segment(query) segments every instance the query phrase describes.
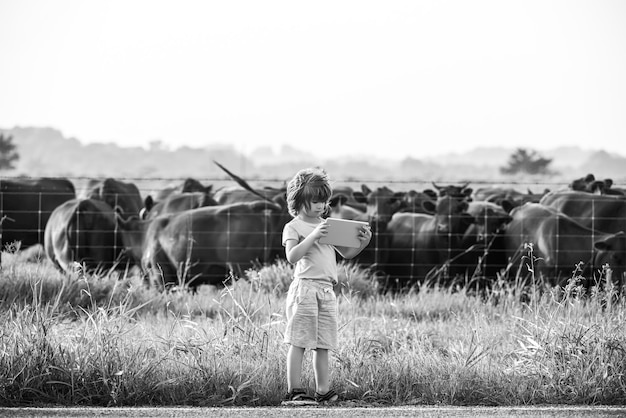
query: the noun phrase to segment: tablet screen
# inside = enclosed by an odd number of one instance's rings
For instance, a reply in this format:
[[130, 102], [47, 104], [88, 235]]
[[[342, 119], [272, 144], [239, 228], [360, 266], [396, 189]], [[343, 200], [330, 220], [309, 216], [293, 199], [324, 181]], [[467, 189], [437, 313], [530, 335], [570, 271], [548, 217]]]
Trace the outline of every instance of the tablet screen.
[[337, 246], [354, 247], [359, 248], [362, 242], [358, 238], [358, 232], [362, 226], [369, 224], [366, 222], [340, 219], [338, 218], [327, 218], [326, 220], [328, 224], [328, 234], [324, 237], [320, 238], [319, 242], [323, 244], [328, 244]]

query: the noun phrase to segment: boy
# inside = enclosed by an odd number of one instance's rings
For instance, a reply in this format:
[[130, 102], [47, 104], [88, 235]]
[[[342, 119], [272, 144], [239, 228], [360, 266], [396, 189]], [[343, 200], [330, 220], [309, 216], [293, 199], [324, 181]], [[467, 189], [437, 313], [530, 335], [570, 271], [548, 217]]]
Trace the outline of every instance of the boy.
[[[337, 347], [337, 303], [333, 288], [337, 283], [337, 267], [336, 250], [343, 258], [350, 259], [359, 254], [370, 242], [372, 235], [369, 225], [360, 228], [358, 237], [360, 241], [360, 247], [343, 247], [318, 243], [319, 239], [327, 234], [328, 227], [323, 217], [328, 212], [328, 202], [333, 192], [324, 169], [308, 168], [299, 171], [289, 182], [287, 188], [287, 201], [289, 212], [294, 218], [284, 226], [282, 239], [288, 262], [295, 264], [294, 279], [290, 286], [286, 301], [286, 312], [287, 324], [284, 341], [290, 345], [287, 356], [287, 374], [288, 392], [282, 405], [313, 405], [319, 403], [332, 402], [338, 400], [338, 394], [330, 388], [329, 375], [329, 350]], [[314, 397], [309, 396], [301, 384], [302, 362], [306, 348], [314, 350], [313, 363], [316, 389]]]

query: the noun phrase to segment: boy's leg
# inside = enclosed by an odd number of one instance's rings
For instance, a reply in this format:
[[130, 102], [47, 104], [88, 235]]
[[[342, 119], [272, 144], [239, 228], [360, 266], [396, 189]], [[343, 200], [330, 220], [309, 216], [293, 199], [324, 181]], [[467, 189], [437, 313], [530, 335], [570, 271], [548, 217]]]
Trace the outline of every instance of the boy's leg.
[[295, 388], [302, 388], [302, 365], [305, 349], [301, 347], [297, 347], [293, 345], [290, 345], [287, 355], [287, 376], [288, 392], [290, 392]]
[[319, 348], [314, 350], [313, 359], [315, 380], [316, 382], [316, 392], [320, 394], [324, 394], [329, 391], [330, 387], [329, 370], [329, 349], [321, 349]]

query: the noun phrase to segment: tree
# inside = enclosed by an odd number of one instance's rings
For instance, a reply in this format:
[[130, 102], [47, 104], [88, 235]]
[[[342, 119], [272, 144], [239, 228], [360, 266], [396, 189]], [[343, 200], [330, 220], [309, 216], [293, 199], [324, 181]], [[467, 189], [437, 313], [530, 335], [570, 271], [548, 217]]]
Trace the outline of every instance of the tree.
[[6, 136], [0, 133], [0, 170], [5, 169], [11, 169], [15, 168], [13, 164], [19, 159], [19, 154], [17, 153], [15, 144], [13, 144], [13, 138], [8, 135]]
[[535, 151], [518, 148], [509, 158], [507, 166], [499, 168], [502, 174], [518, 174], [522, 173], [529, 174], [547, 174], [551, 172], [548, 167], [552, 160], [553, 159], [547, 159], [540, 156]]

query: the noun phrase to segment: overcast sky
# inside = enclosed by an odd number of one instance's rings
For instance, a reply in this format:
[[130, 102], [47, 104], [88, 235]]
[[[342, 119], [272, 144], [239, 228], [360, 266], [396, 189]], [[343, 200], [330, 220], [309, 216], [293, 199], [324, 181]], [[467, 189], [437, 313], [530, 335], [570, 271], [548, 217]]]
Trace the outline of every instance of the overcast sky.
[[336, 154], [366, 154], [389, 158], [421, 157], [485, 146], [514, 146], [541, 150], [563, 145], [577, 145], [585, 149], [601, 149], [626, 155], [626, 0], [422, 1], [302, 1], [66, 0], [0, 0], [0, 128], [19, 126], [49, 126], [84, 142], [114, 142], [124, 145], [145, 145], [158, 139], [170, 147], [227, 144], [249, 154], [258, 146], [288, 144], [324, 157]]

